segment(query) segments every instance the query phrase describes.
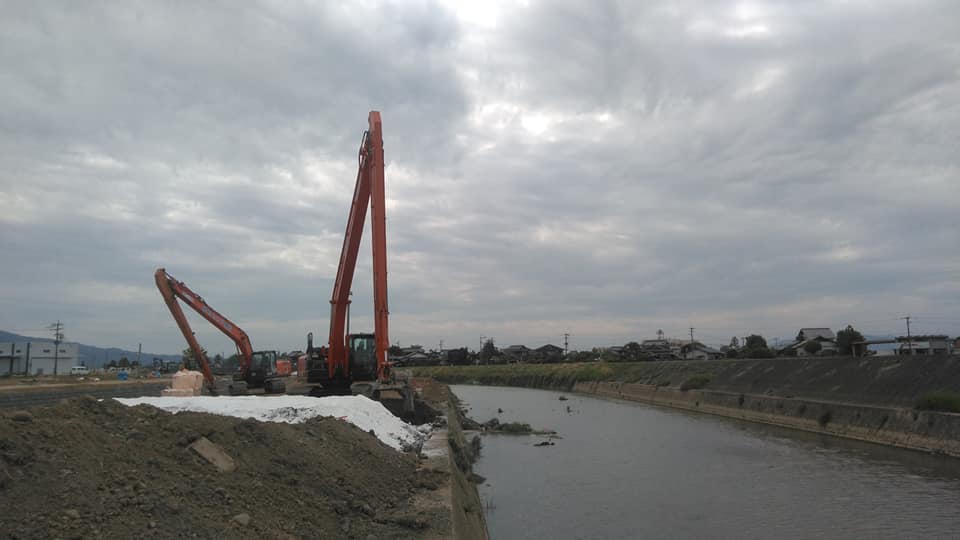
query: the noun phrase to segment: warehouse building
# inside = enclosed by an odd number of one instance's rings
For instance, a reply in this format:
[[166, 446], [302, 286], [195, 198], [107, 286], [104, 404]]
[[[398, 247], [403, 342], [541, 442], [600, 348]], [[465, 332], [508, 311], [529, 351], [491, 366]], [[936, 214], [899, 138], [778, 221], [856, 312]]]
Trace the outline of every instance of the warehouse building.
[[43, 375], [51, 375], [55, 374], [64, 375], [69, 374], [72, 366], [80, 365], [79, 343], [60, 343], [58, 348], [53, 341], [19, 341], [17, 342], [0, 342], [0, 376], [18, 374]]

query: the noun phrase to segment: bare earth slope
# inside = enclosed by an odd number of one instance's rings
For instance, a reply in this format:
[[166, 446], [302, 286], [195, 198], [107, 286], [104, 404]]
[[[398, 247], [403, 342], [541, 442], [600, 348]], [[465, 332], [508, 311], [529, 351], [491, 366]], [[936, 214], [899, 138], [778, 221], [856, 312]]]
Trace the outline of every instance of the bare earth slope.
[[[372, 435], [336, 418], [318, 418], [296, 425], [262, 422], [198, 413], [169, 414], [149, 406], [128, 407], [111, 400], [76, 398], [51, 406], [0, 415], [0, 499], [7, 501], [0, 516], [0, 537], [25, 538], [411, 538], [446, 528], [448, 517], [420, 512], [410, 504], [418, 492], [435, 488], [439, 479], [417, 470], [418, 457], [393, 450]], [[202, 435], [220, 447], [237, 463], [235, 472], [220, 472], [187, 447]]]

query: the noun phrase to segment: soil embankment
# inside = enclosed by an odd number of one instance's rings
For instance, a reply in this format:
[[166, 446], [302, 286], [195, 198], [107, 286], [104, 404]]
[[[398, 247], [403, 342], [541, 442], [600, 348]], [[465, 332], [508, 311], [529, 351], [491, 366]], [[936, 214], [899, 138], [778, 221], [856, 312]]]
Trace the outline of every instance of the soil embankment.
[[518, 386], [576, 391], [704, 412], [901, 447], [936, 452], [960, 457], [960, 414], [914, 410], [917, 400], [927, 392], [944, 389], [960, 390], [960, 356], [938, 357], [804, 358], [655, 362], [612, 364], [600, 363], [548, 365], [470, 366], [427, 368], [420, 371], [446, 382]]
[[[128, 407], [112, 400], [76, 397], [53, 406], [0, 413], [0, 496], [8, 503], [0, 517], [0, 533], [8, 538], [361, 538], [448, 538], [457, 515], [450, 510], [450, 499], [442, 491], [453, 482], [447, 473], [424, 467], [419, 455], [395, 451], [372, 435], [336, 418], [313, 418], [301, 424], [263, 422], [199, 413], [171, 414], [149, 406]], [[201, 456], [194, 443], [205, 440], [226, 457], [229, 468], [223, 470]]]

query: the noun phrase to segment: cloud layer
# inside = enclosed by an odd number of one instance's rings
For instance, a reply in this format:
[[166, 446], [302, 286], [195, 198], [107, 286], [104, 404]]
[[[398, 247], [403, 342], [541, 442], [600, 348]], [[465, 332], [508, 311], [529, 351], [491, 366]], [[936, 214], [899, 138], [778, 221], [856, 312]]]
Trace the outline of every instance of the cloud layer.
[[[391, 326], [393, 342], [478, 346], [481, 334], [502, 344], [559, 342], [566, 331], [579, 348], [651, 337], [657, 329], [683, 336], [691, 325], [707, 342], [722, 343], [734, 335], [790, 336], [801, 326], [855, 325], [869, 333], [900, 332], [903, 314], [913, 314], [920, 332], [960, 333], [960, 234], [956, 225], [960, 190], [960, 10], [954, 2], [669, 2], [366, 3], [349, 6], [274, 3], [179, 5], [159, 2], [107, 6], [24, 2], [7, 7], [0, 27], [0, 244], [6, 263], [0, 267], [0, 328], [33, 329], [58, 318], [67, 322], [68, 337], [90, 343], [176, 352], [184, 345], [152, 284], [152, 270], [163, 265], [247, 330], [257, 348], [302, 349], [307, 330], [326, 336], [328, 304], [356, 169], [356, 151], [369, 109], [382, 110], [386, 143]], [[354, 329], [371, 325], [369, 247], [365, 245], [354, 288]], [[231, 349], [228, 342], [198, 322], [196, 332], [212, 351]]]

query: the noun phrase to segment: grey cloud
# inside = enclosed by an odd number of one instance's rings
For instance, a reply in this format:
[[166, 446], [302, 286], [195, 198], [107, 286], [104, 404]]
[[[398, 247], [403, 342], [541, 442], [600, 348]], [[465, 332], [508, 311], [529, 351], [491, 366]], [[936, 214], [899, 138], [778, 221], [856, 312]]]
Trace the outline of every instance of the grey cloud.
[[[795, 326], [896, 318], [903, 310], [949, 320], [960, 306], [950, 294], [960, 280], [954, 203], [957, 193], [956, 126], [960, 125], [960, 15], [952, 2], [899, 5], [761, 2], [754, 13], [738, 13], [725, 3], [689, 1], [666, 4], [617, 2], [531, 2], [529, 7], [505, 6], [496, 27], [478, 26], [431, 2], [355, 6], [246, 4], [75, 6], [23, 3], [11, 8], [0, 29], [0, 204], [15, 209], [1, 217], [0, 249], [19, 254], [20, 266], [0, 270], [0, 295], [16, 301], [19, 316], [0, 316], [0, 328], [65, 316], [95, 343], [124, 345], [141, 338], [155, 351], [183, 348], [158, 297], [151, 298], [152, 268], [166, 266], [239, 322], [249, 320], [255, 341], [282, 349], [299, 348], [306, 330], [323, 333], [366, 111], [378, 107], [384, 116], [388, 170], [392, 341], [473, 345], [481, 334], [512, 342], [557, 340], [567, 330], [587, 346], [643, 338], [661, 328], [676, 334], [692, 323], [720, 342], [745, 329], [788, 336]], [[364, 244], [355, 287], [355, 328], [370, 323], [369, 246]], [[197, 333], [222, 348], [224, 341], [200, 325]], [[125, 297], [97, 299], [97, 290]]]

